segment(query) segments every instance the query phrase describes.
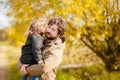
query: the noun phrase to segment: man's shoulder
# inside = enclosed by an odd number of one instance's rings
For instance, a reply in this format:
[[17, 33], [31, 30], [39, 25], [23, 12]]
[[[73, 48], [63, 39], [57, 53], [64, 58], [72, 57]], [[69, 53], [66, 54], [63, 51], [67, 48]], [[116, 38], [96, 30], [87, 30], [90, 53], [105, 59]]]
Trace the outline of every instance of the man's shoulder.
[[65, 38], [63, 37], [61, 38], [59, 37], [55, 39], [50, 42], [46, 42], [45, 47], [46, 50], [49, 50], [54, 49], [52, 50], [59, 49], [64, 49], [65, 45]]
[[58, 48], [64, 49], [65, 45], [66, 42], [64, 37], [59, 37], [52, 43], [52, 47], [53, 46], [57, 48], [60, 47]]
[[65, 43], [65, 38], [63, 37], [59, 37], [54, 41], [52, 42], [56, 44], [57, 42], [57, 44], [61, 44]]

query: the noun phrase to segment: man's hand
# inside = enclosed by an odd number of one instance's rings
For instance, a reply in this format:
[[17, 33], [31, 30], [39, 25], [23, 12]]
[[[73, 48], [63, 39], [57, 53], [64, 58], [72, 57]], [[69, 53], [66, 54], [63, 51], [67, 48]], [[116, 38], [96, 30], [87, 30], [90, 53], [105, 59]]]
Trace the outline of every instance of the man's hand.
[[30, 66], [28, 65], [30, 64], [23, 64], [21, 68], [20, 69], [20, 73], [21, 71], [22, 75], [26, 75], [27, 74], [26, 67]]

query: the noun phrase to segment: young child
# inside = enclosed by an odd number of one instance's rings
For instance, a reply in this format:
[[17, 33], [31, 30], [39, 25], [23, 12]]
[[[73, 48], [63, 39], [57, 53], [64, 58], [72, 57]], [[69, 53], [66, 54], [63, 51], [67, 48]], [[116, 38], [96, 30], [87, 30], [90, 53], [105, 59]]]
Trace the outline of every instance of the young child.
[[[25, 45], [22, 46], [22, 53], [20, 57], [20, 60], [22, 64], [30, 65], [37, 64], [41, 63], [42, 61], [42, 56], [41, 52], [42, 54], [42, 49], [44, 45], [43, 44], [44, 38], [42, 36], [43, 33], [45, 33], [45, 26], [44, 28], [45, 24], [45, 21], [41, 20], [37, 19], [39, 20], [33, 20], [30, 24], [27, 31], [26, 31], [25, 35], [27, 38]], [[31, 80], [38, 80], [38, 76], [31, 76]], [[27, 75], [23, 75], [22, 78], [22, 80], [27, 80]]]

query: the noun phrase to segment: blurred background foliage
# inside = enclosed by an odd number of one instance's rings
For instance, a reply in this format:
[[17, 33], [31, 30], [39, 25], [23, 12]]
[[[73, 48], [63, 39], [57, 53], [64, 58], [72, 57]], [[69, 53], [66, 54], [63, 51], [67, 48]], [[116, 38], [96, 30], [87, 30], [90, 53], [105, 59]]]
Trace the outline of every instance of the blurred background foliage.
[[[61, 17], [65, 19], [67, 25], [67, 29], [64, 36], [65, 36], [67, 42], [62, 64], [82, 64], [92, 62], [98, 62], [98, 63], [102, 61], [102, 65], [103, 64], [101, 69], [99, 64], [99, 67], [93, 66], [92, 67], [96, 68], [96, 69], [83, 68], [76, 71], [77, 70], [70, 70], [63, 72], [62, 71], [58, 72], [58, 74], [62, 74], [65, 76], [57, 76], [57, 80], [70, 80], [69, 78], [71, 77], [71, 80], [101, 80], [100, 78], [104, 75], [102, 74], [106, 74], [105, 69], [110, 72], [115, 70], [119, 71], [120, 69], [120, 0], [9, 0], [9, 4], [11, 7], [11, 11], [7, 14], [14, 17], [14, 21], [12, 23], [11, 27], [6, 28], [5, 30], [7, 34], [7, 40], [9, 40], [11, 44], [15, 45], [16, 46], [22, 46], [26, 40], [24, 36], [24, 33], [28, 26], [30, 21], [36, 18], [41, 18], [46, 19], [47, 23], [49, 19], [53, 17]], [[98, 67], [101, 71], [97, 71]], [[106, 78], [102, 79], [102, 80], [106, 80]], [[82, 75], [80, 76], [78, 78], [78, 75]], [[97, 77], [95, 77], [99, 75], [101, 76]], [[118, 80], [113, 78], [112, 78], [114, 80]], [[75, 79], [76, 77], [77, 75], [77, 79]]]

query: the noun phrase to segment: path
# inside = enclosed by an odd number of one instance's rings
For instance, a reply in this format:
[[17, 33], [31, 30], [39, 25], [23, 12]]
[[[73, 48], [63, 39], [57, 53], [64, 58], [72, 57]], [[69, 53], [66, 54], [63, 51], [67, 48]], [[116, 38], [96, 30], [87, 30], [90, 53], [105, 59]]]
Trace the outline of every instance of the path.
[[7, 47], [2, 45], [1, 47], [0, 45], [0, 80], [9, 80], [10, 67], [7, 59], [7, 53], [6, 53], [8, 49], [7, 48]]

